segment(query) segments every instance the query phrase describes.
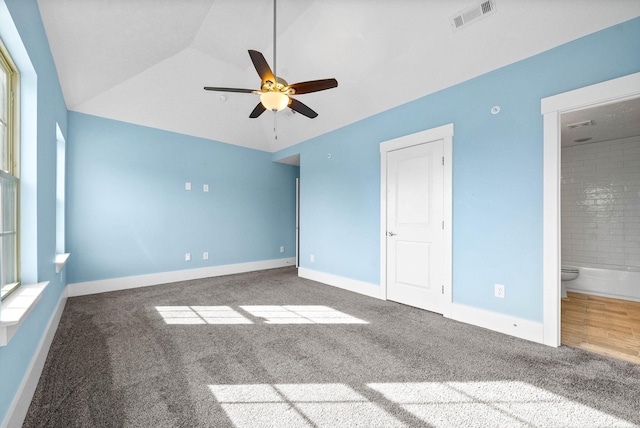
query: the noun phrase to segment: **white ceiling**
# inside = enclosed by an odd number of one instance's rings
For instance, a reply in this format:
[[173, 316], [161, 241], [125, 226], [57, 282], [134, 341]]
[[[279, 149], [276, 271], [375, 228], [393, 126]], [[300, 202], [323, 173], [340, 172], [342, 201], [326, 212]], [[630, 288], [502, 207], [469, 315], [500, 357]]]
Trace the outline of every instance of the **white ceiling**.
[[38, 0], [68, 110], [109, 118], [268, 151], [278, 150], [359, 120], [640, 15], [640, 0], [587, 1], [583, 0], [496, 0], [496, 12], [453, 32], [449, 20], [457, 11], [481, 2], [473, 0], [279, 0], [277, 18], [277, 74], [290, 83], [334, 77], [339, 81], [339, 88], [298, 96], [300, 100], [320, 114], [313, 120], [287, 110], [277, 113], [277, 141], [274, 137], [274, 113], [266, 112], [256, 120], [247, 117], [259, 100], [256, 95], [235, 93], [222, 94], [203, 90], [204, 85], [258, 89], [260, 81], [247, 53], [248, 48], [261, 51], [273, 68], [273, 0]]
[[600, 105], [563, 114], [561, 118], [561, 146], [565, 147], [583, 144], [587, 144], [640, 136], [640, 98], [636, 98], [617, 102]]

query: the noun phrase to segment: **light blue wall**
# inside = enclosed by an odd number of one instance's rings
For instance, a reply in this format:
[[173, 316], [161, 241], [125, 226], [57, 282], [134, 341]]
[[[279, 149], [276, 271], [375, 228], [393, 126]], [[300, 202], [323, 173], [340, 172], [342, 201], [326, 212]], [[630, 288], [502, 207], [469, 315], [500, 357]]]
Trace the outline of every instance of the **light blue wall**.
[[[540, 109], [541, 98], [640, 71], [640, 17], [574, 41], [551, 50], [286, 149], [274, 154], [274, 160], [300, 153], [301, 198], [301, 267], [380, 285], [380, 228], [380, 142], [454, 122], [453, 158], [453, 302], [536, 321], [542, 321], [542, 212], [543, 124]], [[495, 283], [506, 284], [506, 299], [495, 299], [493, 288]], [[495, 105], [502, 107], [499, 115], [491, 115], [490, 110]], [[310, 262], [310, 254], [315, 255], [315, 263]]]
[[[269, 153], [78, 113], [69, 112], [67, 155], [67, 250], [73, 255], [68, 264], [69, 283], [80, 282], [229, 264], [276, 259], [295, 256], [295, 180], [299, 171], [298, 167], [273, 162]], [[192, 191], [185, 191], [185, 182], [192, 182]], [[185, 253], [191, 253], [192, 261], [185, 262]], [[209, 184], [209, 193], [203, 192], [203, 184]], [[203, 260], [202, 253], [209, 252], [209, 260]], [[285, 246], [285, 253], [280, 253], [280, 246]]]
[[21, 256], [22, 282], [49, 281], [49, 285], [37, 306], [7, 346], [0, 347], [0, 421], [4, 419], [63, 291], [66, 282], [63, 274], [55, 274], [55, 228], [56, 122], [65, 134], [67, 125], [66, 108], [36, 0], [0, 0], [0, 35], [15, 59], [22, 75], [21, 90]]

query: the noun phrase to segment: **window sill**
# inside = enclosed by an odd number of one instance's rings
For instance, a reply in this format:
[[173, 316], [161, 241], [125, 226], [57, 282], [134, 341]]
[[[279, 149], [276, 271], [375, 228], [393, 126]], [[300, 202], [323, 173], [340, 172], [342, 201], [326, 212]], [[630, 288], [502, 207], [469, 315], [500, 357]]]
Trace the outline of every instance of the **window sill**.
[[26, 320], [29, 314], [37, 304], [49, 282], [48, 281], [35, 284], [23, 285], [18, 288], [1, 303], [0, 312], [0, 346], [6, 346], [20, 327]]
[[60, 273], [64, 267], [70, 255], [70, 253], [59, 253], [61, 254], [56, 254], [55, 260], [56, 268], [56, 273]]

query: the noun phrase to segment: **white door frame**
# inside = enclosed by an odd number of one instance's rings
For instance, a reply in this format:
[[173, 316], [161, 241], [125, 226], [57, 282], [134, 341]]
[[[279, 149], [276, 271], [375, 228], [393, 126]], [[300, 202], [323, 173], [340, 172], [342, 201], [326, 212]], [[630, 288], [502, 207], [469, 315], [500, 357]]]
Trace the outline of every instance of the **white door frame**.
[[295, 217], [295, 264], [296, 268], [299, 268], [299, 261], [300, 250], [299, 246], [300, 240], [300, 179], [299, 177], [295, 179], [296, 184], [295, 205], [296, 214]]
[[543, 344], [556, 347], [560, 345], [560, 277], [561, 254], [560, 245], [560, 152], [560, 132], [560, 114], [605, 103], [620, 101], [640, 96], [640, 72], [622, 77], [541, 99], [541, 112], [544, 118], [543, 169]]
[[381, 179], [380, 194], [381, 198], [380, 219], [380, 280], [383, 291], [383, 298], [387, 300], [387, 241], [386, 237], [387, 217], [387, 153], [391, 151], [440, 140], [444, 140], [444, 179], [443, 183], [444, 215], [444, 243], [443, 270], [444, 294], [442, 304], [442, 312], [445, 317], [449, 316], [452, 299], [452, 147], [454, 131], [454, 125], [452, 123], [435, 128], [386, 141], [380, 143], [381, 163]]

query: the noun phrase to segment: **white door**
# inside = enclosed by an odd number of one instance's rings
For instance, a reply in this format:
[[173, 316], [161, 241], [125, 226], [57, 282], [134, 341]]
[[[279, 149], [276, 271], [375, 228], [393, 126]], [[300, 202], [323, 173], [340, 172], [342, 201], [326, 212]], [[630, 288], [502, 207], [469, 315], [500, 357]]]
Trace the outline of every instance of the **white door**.
[[431, 142], [388, 152], [387, 161], [387, 299], [435, 312], [442, 313], [444, 287], [443, 272], [444, 233], [443, 229], [444, 213], [444, 193], [443, 140]]

